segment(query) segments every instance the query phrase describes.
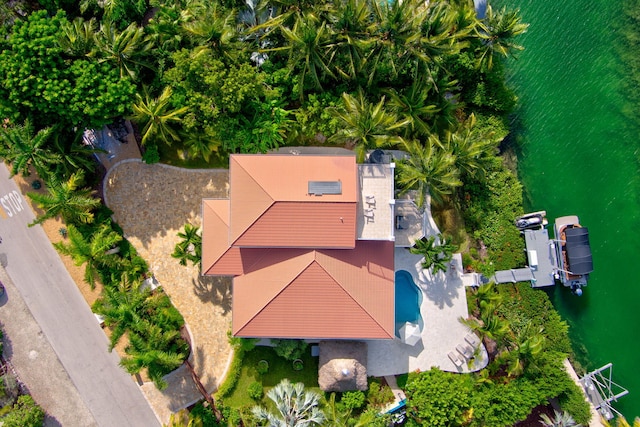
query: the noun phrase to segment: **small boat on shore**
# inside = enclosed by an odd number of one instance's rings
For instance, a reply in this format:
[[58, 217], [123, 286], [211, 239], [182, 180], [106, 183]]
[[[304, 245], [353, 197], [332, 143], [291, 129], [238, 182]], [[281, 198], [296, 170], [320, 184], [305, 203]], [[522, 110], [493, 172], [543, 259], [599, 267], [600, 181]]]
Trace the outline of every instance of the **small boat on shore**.
[[564, 286], [570, 287], [577, 296], [582, 294], [582, 287], [586, 286], [589, 275], [593, 270], [593, 264], [592, 255], [589, 242], [589, 235], [588, 228], [580, 226], [578, 216], [564, 216], [556, 219], [554, 224], [555, 246], [557, 262], [557, 266], [555, 275], [561, 282]]

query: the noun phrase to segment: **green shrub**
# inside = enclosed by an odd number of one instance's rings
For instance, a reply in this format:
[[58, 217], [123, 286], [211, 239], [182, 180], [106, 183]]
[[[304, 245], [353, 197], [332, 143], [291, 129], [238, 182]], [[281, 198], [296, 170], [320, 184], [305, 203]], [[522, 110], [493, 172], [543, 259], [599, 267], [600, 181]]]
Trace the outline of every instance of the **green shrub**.
[[271, 339], [271, 343], [274, 345], [274, 349], [277, 355], [291, 361], [301, 358], [308, 345], [304, 340], [282, 339]]
[[23, 395], [18, 398], [17, 402], [13, 405], [12, 409], [2, 420], [4, 427], [40, 427], [43, 425], [45, 414], [44, 410], [39, 405], [38, 406], [30, 395]]
[[342, 407], [348, 410], [359, 409], [363, 407], [365, 403], [365, 394], [361, 391], [350, 391], [343, 393], [340, 401], [341, 407]]
[[142, 160], [147, 164], [155, 164], [159, 162], [160, 160], [160, 156], [157, 145], [148, 145], [145, 150], [142, 156]]
[[378, 381], [372, 381], [369, 385], [369, 389], [367, 395], [367, 401], [369, 407], [379, 407], [390, 403], [394, 400], [394, 396], [392, 390], [386, 385], [382, 386]]
[[263, 375], [269, 372], [269, 362], [263, 359], [259, 361], [256, 367], [256, 370], [259, 375]]
[[231, 394], [233, 391], [240, 377], [241, 373], [242, 365], [245, 352], [241, 347], [236, 347], [234, 351], [234, 355], [225, 381], [221, 384], [216, 393], [216, 398], [221, 399]]
[[263, 387], [262, 383], [256, 381], [252, 383], [247, 387], [247, 392], [249, 397], [254, 400], [257, 401], [261, 400], [264, 394]]
[[577, 423], [584, 425], [588, 425], [591, 418], [590, 406], [585, 399], [583, 392], [578, 387], [574, 382], [570, 388], [559, 397], [559, 401], [561, 409], [569, 413]]

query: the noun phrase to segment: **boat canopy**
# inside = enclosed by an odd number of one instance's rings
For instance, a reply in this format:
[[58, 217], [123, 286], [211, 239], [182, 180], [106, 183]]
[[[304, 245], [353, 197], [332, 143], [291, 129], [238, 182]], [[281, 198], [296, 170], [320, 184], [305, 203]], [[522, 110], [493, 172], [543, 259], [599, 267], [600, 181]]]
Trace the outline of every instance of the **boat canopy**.
[[583, 275], [591, 273], [593, 270], [593, 264], [592, 255], [589, 242], [588, 228], [584, 227], [575, 227], [573, 228], [567, 228], [565, 231], [566, 248], [568, 268], [572, 274], [579, 275]]

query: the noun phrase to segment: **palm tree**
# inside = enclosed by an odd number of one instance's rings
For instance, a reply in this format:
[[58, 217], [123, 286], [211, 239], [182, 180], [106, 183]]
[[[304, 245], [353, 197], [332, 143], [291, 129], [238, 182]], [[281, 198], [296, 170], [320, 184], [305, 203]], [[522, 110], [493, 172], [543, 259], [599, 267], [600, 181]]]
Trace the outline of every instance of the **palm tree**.
[[115, 286], [105, 286], [102, 294], [100, 298], [96, 300], [92, 307], [94, 312], [103, 316], [105, 323], [111, 330], [109, 350], [111, 351], [118, 343], [123, 335], [128, 331], [132, 331], [139, 330], [144, 327], [142, 312], [145, 303], [150, 294], [150, 290], [141, 288], [140, 281], [136, 280], [131, 281], [124, 279]]
[[[629, 423], [625, 418], [624, 416], [619, 416], [618, 418], [617, 416], [615, 427], [631, 427]], [[640, 417], [636, 417], [633, 422], [633, 427], [640, 427]], [[603, 426], [608, 427], [613, 427], [613, 425], [609, 423], [609, 422], [603, 419], [601, 419]]]
[[181, 265], [186, 266], [188, 261], [190, 261], [195, 265], [199, 265], [201, 261], [202, 249], [202, 238], [200, 228], [188, 223], [184, 225], [184, 231], [177, 233], [181, 240], [175, 247], [174, 251], [171, 256], [179, 260]]
[[[415, 254], [424, 255], [424, 260], [422, 263], [422, 267], [427, 270], [432, 269], [433, 274], [437, 274], [439, 271], [446, 272], [448, 266], [448, 262], [451, 261], [453, 253], [456, 249], [455, 245], [451, 244], [451, 241], [447, 239], [440, 233], [437, 237], [435, 236], [424, 237], [416, 241], [413, 247], [410, 248], [410, 252]], [[441, 243], [437, 244], [436, 239]]]
[[91, 170], [94, 166], [94, 160], [92, 156], [96, 153], [106, 151], [82, 143], [83, 130], [78, 130], [69, 144], [64, 142], [67, 136], [57, 132], [53, 137], [53, 146], [55, 153], [59, 155], [61, 159], [60, 163], [56, 165], [57, 169], [55, 173], [62, 177], [68, 177], [78, 170]]
[[27, 193], [27, 196], [35, 202], [39, 208], [44, 210], [44, 214], [37, 217], [29, 226], [40, 224], [50, 218], [54, 218], [60, 215], [68, 224], [73, 223], [89, 223], [93, 222], [94, 216], [92, 210], [100, 206], [101, 202], [99, 199], [93, 197], [94, 191], [88, 188], [78, 189], [84, 179], [84, 171], [78, 171], [70, 176], [68, 180], [64, 182], [60, 182], [56, 177], [52, 177], [47, 189], [48, 194]]
[[322, 425], [325, 420], [325, 414], [318, 408], [320, 397], [317, 393], [304, 390], [304, 385], [301, 383], [291, 384], [288, 379], [284, 379], [277, 385], [270, 390], [267, 395], [274, 403], [278, 413], [274, 414], [268, 412], [265, 408], [257, 406], [253, 408], [253, 414], [259, 422], [266, 422], [269, 427], [310, 427], [314, 425]]
[[536, 362], [539, 355], [544, 349], [546, 339], [543, 334], [543, 328], [535, 330], [529, 321], [517, 334], [512, 348], [504, 353], [504, 362], [506, 362], [508, 376], [518, 376], [527, 371], [535, 370], [537, 367]]
[[96, 35], [96, 49], [94, 54], [99, 57], [99, 62], [109, 61], [120, 70], [120, 75], [130, 77], [135, 80], [141, 67], [152, 68], [147, 60], [150, 56], [153, 45], [153, 41], [150, 37], [146, 35], [142, 27], [138, 27], [136, 23], [131, 23], [127, 28], [119, 32], [114, 23], [109, 20], [101, 22], [99, 31]]
[[168, 384], [162, 377], [178, 368], [185, 360], [188, 354], [188, 347], [185, 342], [180, 340], [180, 332], [176, 330], [164, 330], [157, 325], [143, 320], [144, 326], [135, 330], [130, 330], [128, 334], [129, 344], [125, 349], [127, 355], [121, 359], [120, 365], [131, 374], [138, 374], [145, 368], [149, 376], [159, 390], [164, 390]]
[[400, 142], [402, 139], [392, 133], [409, 124], [409, 120], [405, 119], [400, 121], [392, 114], [385, 111], [384, 106], [385, 101], [384, 97], [375, 105], [369, 103], [365, 98], [363, 91], [359, 89], [357, 97], [344, 93], [342, 97], [344, 107], [343, 111], [336, 109], [332, 110], [332, 114], [341, 122], [341, 130], [331, 138], [336, 141], [354, 143], [358, 162], [364, 162], [368, 150], [390, 146]]
[[413, 190], [417, 190], [416, 204], [419, 208], [423, 207], [426, 198], [429, 194], [435, 203], [442, 203], [445, 196], [452, 194], [454, 189], [462, 184], [458, 177], [459, 173], [455, 166], [455, 157], [450, 153], [438, 147], [440, 142], [435, 135], [430, 134], [424, 147], [417, 140], [403, 141], [404, 147], [409, 155], [408, 159], [397, 162], [398, 173], [396, 181], [401, 190], [401, 194]]
[[488, 69], [492, 69], [494, 56], [500, 55], [507, 58], [514, 50], [524, 50], [522, 46], [512, 41], [513, 38], [526, 32], [528, 24], [522, 23], [518, 10], [508, 11], [505, 6], [499, 12], [495, 13], [490, 5], [488, 4], [485, 18], [480, 25], [479, 35], [483, 42], [478, 63], [481, 68]]
[[181, 120], [181, 116], [188, 110], [188, 106], [176, 109], [172, 109], [170, 102], [172, 91], [171, 87], [167, 86], [158, 98], [151, 98], [146, 88], [144, 91], [144, 99], [140, 94], [136, 94], [136, 101], [133, 106], [134, 115], [130, 118], [142, 127], [142, 143], [143, 145], [156, 139], [168, 145], [175, 141], [180, 141], [179, 132], [173, 128]]
[[330, 11], [328, 18], [330, 25], [332, 42], [330, 43], [331, 49], [329, 56], [334, 59], [330, 65], [335, 75], [354, 82], [360, 76], [363, 69], [367, 51], [372, 42], [368, 35], [368, 29], [370, 13], [369, 3], [365, 0], [334, 0], [334, 6]]
[[11, 177], [20, 172], [23, 176], [29, 176], [29, 166], [32, 165], [41, 178], [46, 179], [53, 170], [55, 166], [62, 161], [61, 156], [46, 147], [48, 140], [54, 132], [54, 128], [51, 127], [39, 130], [34, 136], [34, 128], [30, 120], [26, 119], [23, 125], [14, 125], [7, 128], [0, 127], [0, 156], [4, 158], [7, 162], [11, 163]]
[[554, 410], [554, 418], [552, 419], [546, 414], [541, 414], [540, 419], [540, 424], [546, 427], [581, 427], [581, 425], [576, 423], [569, 413], [565, 411], [561, 412]]
[[59, 252], [72, 258], [77, 266], [85, 264], [85, 274], [84, 279], [86, 283], [90, 285], [92, 290], [94, 289], [98, 274], [101, 267], [113, 265], [112, 259], [114, 258], [116, 245], [122, 241], [122, 236], [111, 228], [110, 224], [103, 224], [87, 239], [73, 224], [69, 224], [67, 230], [68, 244], [63, 242], [54, 243], [54, 245]]
[[432, 59], [425, 54], [422, 48], [422, 27], [427, 17], [428, 9], [426, 3], [420, 0], [395, 0], [387, 2], [371, 2], [373, 20], [368, 28], [374, 42], [373, 48], [367, 58], [370, 63], [369, 85], [372, 83], [381, 62], [386, 62], [391, 69], [393, 76], [397, 76], [405, 67], [409, 63], [428, 64]]
[[87, 21], [80, 17], [75, 19], [71, 22], [64, 20], [61, 29], [61, 35], [58, 42], [64, 53], [71, 57], [78, 58], [90, 55], [95, 47], [95, 38], [96, 22], [94, 17]]
[[485, 174], [488, 165], [495, 156], [497, 149], [497, 140], [493, 137], [493, 133], [481, 133], [476, 126], [476, 116], [472, 113], [466, 121], [459, 125], [458, 129], [454, 132], [446, 132], [444, 145], [446, 149], [454, 155], [456, 168], [464, 175], [475, 178], [483, 178]]
[[305, 84], [310, 77], [313, 88], [321, 90], [326, 76], [335, 77], [329, 66], [331, 59], [328, 54], [330, 47], [329, 31], [325, 22], [313, 13], [309, 12], [302, 14], [297, 14], [292, 29], [282, 25], [280, 29], [285, 40], [285, 45], [275, 48], [261, 49], [265, 52], [274, 51], [288, 51], [288, 65], [291, 73], [297, 69], [299, 80], [299, 89], [301, 101], [304, 97]]
[[201, 131], [196, 131], [185, 134], [183, 142], [189, 154], [192, 158], [202, 158], [208, 163], [213, 153], [218, 153], [221, 144], [220, 141], [215, 140]]
[[403, 92], [399, 93], [393, 88], [387, 91], [390, 97], [388, 105], [391, 109], [402, 117], [409, 120], [409, 124], [406, 128], [405, 138], [415, 138], [428, 135], [429, 131], [429, 126], [426, 119], [438, 112], [437, 106], [429, 102], [429, 94], [431, 86], [423, 76], [415, 79], [410, 87]]
[[213, 52], [215, 58], [225, 58], [234, 61], [238, 55], [239, 49], [237, 28], [236, 21], [236, 12], [233, 10], [226, 12], [214, 2], [196, 0], [190, 3], [188, 8], [183, 11], [181, 16], [182, 22], [182, 30], [193, 43], [196, 47], [195, 51], [196, 55], [206, 50]]

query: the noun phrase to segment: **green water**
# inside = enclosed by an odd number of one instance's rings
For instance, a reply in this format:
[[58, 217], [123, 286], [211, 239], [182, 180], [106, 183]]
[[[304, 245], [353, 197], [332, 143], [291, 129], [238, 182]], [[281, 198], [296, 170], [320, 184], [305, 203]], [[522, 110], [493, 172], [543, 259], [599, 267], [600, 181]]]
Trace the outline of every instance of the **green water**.
[[629, 389], [630, 393], [613, 405], [629, 419], [640, 415], [640, 286], [635, 270], [640, 263], [640, 219], [637, 122], [633, 123], [621, 112], [630, 107], [620, 86], [623, 70], [615, 46], [620, 45], [621, 35], [616, 23], [620, 22], [622, 0], [595, 0], [580, 2], [564, 0], [502, 0], [493, 2], [495, 8], [501, 4], [520, 9], [524, 21], [530, 23], [529, 32], [518, 40], [526, 47], [517, 60], [509, 62], [509, 81], [519, 94], [520, 104], [515, 119], [521, 132], [522, 153], [519, 157], [519, 174], [524, 184], [527, 209], [547, 211], [550, 222], [559, 216], [575, 214], [579, 216], [583, 225], [589, 227], [595, 270], [582, 298], [576, 297], [558, 286], [550, 293], [555, 305], [571, 327], [571, 337], [580, 362], [590, 370], [612, 361], [615, 381]]

